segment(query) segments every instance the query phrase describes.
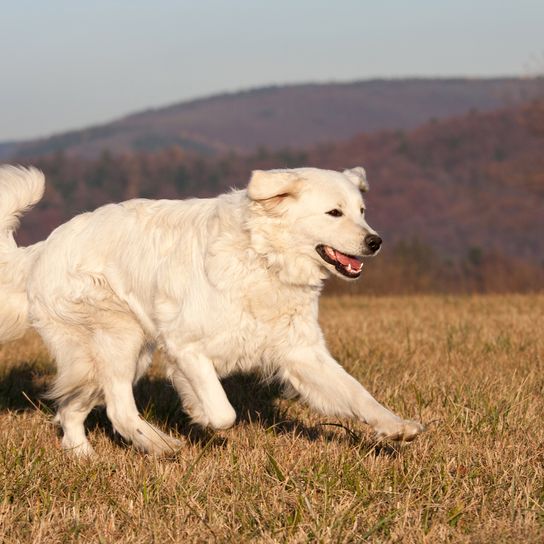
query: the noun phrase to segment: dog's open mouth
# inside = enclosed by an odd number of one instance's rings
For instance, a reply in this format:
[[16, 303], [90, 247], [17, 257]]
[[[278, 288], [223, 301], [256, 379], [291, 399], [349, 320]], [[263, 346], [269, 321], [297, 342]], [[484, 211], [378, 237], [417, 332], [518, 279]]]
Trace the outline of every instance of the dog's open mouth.
[[329, 246], [323, 245], [319, 245], [315, 248], [317, 252], [324, 261], [334, 266], [337, 271], [343, 275], [350, 278], [357, 278], [361, 273], [363, 265], [361, 257], [345, 254]]

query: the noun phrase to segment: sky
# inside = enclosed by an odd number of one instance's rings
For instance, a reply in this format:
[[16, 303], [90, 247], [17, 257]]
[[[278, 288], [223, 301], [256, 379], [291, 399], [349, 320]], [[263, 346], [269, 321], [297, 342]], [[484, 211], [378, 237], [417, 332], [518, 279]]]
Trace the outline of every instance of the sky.
[[179, 0], [0, 0], [0, 141], [27, 139], [103, 123], [133, 112], [218, 93], [275, 84], [361, 80], [380, 77], [531, 76], [544, 73], [544, 0], [373, 0]]

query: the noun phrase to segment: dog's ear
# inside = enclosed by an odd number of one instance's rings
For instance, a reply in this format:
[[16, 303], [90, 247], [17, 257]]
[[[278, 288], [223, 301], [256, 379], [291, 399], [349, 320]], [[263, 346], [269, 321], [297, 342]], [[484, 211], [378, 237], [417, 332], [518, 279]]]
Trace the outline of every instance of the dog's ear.
[[369, 185], [366, 176], [366, 170], [362, 167], [358, 166], [353, 168], [344, 170], [343, 173], [361, 192], [367, 192], [369, 189]]
[[250, 199], [256, 201], [265, 201], [271, 199], [282, 199], [288, 196], [295, 196], [299, 190], [300, 180], [296, 172], [287, 169], [283, 170], [268, 170], [270, 171], [257, 170], [253, 171], [247, 190], [247, 193]]

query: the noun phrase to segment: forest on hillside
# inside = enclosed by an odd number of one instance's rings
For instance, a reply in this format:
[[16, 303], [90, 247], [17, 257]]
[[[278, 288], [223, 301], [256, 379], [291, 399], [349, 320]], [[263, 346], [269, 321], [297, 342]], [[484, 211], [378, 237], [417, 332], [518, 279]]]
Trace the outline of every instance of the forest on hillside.
[[544, 100], [535, 100], [522, 105], [489, 113], [472, 113], [446, 120], [432, 121], [412, 131], [393, 130], [360, 135], [346, 141], [319, 145], [304, 149], [288, 148], [273, 150], [262, 147], [252, 154], [225, 153], [211, 158], [175, 146], [156, 152], [133, 152], [116, 156], [105, 149], [98, 159], [86, 159], [58, 153], [25, 159], [25, 163], [40, 167], [47, 175], [47, 188], [43, 202], [25, 218], [18, 239], [21, 243], [36, 241], [77, 213], [93, 209], [103, 204], [137, 197], [160, 198], [211, 197], [234, 187], [244, 188], [252, 169], [310, 166], [337, 169], [364, 164], [372, 187], [367, 199], [370, 222], [385, 239], [383, 254], [367, 262], [362, 280], [345, 288], [333, 282], [331, 290], [346, 289], [371, 293], [530, 291], [544, 288]]

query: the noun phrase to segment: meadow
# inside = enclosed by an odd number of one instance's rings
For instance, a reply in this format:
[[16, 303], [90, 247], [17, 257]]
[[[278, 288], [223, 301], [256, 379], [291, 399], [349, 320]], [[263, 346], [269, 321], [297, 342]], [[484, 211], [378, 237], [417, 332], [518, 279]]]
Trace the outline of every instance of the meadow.
[[124, 444], [112, 431], [102, 409], [90, 415], [87, 429], [98, 457], [85, 461], [74, 459], [60, 450], [59, 432], [53, 421], [54, 406], [42, 399], [55, 367], [35, 334], [0, 348], [0, 543], [114, 542], [133, 543], [166, 542], [414, 542], [544, 542], [544, 295], [422, 296], [400, 297], [323, 297], [321, 304], [321, 320], [332, 354], [382, 402], [402, 416], [422, 420], [428, 430], [411, 445], [376, 443], [366, 425], [315, 414], [296, 401], [281, 398], [276, 387], [262, 385], [253, 377], [233, 377], [225, 381], [225, 388], [240, 417], [235, 428], [212, 434], [190, 426], [169, 383], [163, 378], [161, 358], [157, 356], [151, 373], [135, 388], [144, 417], [184, 439], [181, 450], [164, 459], [147, 456]]

